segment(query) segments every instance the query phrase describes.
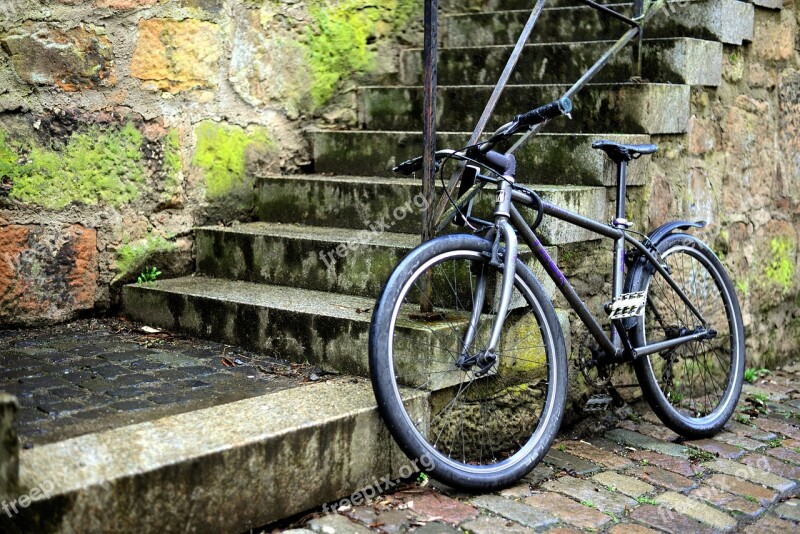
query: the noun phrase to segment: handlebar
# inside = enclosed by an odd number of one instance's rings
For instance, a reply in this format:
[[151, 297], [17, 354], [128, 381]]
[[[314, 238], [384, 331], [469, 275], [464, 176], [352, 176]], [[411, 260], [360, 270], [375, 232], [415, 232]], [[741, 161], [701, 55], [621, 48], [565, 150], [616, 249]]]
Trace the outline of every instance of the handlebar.
[[[474, 147], [469, 148], [463, 151], [443, 150], [436, 152], [435, 159], [437, 172], [440, 158], [448, 157], [466, 159], [475, 158], [488, 153], [500, 142], [522, 131], [530, 129], [549, 120], [562, 116], [570, 118], [573, 107], [572, 101], [565, 97], [515, 117], [513, 121], [503, 126], [495, 132], [489, 140]], [[410, 175], [422, 169], [423, 165], [423, 156], [402, 162], [392, 170], [401, 174]]]

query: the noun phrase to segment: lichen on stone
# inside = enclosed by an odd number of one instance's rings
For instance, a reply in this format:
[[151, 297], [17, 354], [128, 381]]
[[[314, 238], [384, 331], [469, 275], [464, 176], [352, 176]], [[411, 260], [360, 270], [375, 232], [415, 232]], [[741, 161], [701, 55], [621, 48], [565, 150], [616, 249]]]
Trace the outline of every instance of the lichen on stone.
[[141, 188], [146, 180], [142, 152], [143, 136], [131, 121], [121, 126], [110, 126], [103, 130], [96, 126], [91, 126], [70, 136], [61, 150], [45, 146], [31, 139], [20, 139], [10, 140], [5, 132], [0, 131], [0, 174], [11, 182], [10, 197], [24, 203], [37, 205], [50, 209], [60, 209], [74, 202], [90, 205], [106, 203], [116, 206], [127, 204], [139, 197]]
[[796, 268], [794, 259], [795, 253], [795, 245], [788, 237], [780, 237], [771, 239], [770, 246], [771, 254], [769, 262], [765, 267], [765, 275], [767, 279], [781, 288], [781, 292], [785, 295], [790, 292], [796, 279]]
[[248, 152], [255, 150], [262, 152], [269, 152], [274, 145], [265, 129], [256, 127], [249, 131], [237, 126], [222, 124], [211, 121], [206, 121], [199, 124], [195, 131], [197, 142], [192, 165], [203, 170], [206, 184], [206, 197], [210, 200], [222, 199], [244, 189], [252, 189], [247, 179], [247, 164]]
[[165, 179], [164, 185], [167, 192], [172, 193], [176, 192], [178, 188], [180, 178], [183, 171], [183, 167], [180, 142], [177, 129], [171, 129], [164, 139], [164, 158], [163, 171]]
[[303, 42], [308, 63], [314, 78], [311, 94], [315, 106], [322, 106], [333, 96], [341, 81], [359, 72], [368, 72], [374, 68], [375, 48], [372, 44], [377, 40], [389, 37], [394, 30], [403, 26], [418, 8], [418, 3], [410, 0], [382, 0], [367, 3], [362, 0], [345, 0], [338, 2], [314, 2], [308, 7], [312, 22], [307, 29]]

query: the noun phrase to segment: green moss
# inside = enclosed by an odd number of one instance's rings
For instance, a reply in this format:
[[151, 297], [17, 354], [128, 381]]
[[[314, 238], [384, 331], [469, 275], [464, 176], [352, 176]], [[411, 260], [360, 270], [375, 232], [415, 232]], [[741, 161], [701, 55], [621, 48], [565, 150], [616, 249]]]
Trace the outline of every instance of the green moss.
[[126, 204], [138, 198], [145, 176], [141, 150], [144, 138], [137, 128], [130, 122], [119, 128], [110, 127], [104, 130], [97, 127], [90, 127], [71, 136], [62, 151], [42, 147], [34, 142], [26, 143], [19, 141], [15, 144], [8, 141], [5, 133], [0, 132], [0, 175], [9, 177], [12, 181], [11, 198], [52, 209], [60, 209], [73, 202], [93, 205], [103, 202], [118, 206]]
[[310, 92], [315, 106], [322, 106], [332, 97], [342, 80], [360, 72], [369, 72], [374, 69], [376, 51], [375, 42], [392, 34], [394, 30], [403, 26], [419, 8], [415, 0], [379, 0], [371, 3], [360, 0], [343, 0], [339, 2], [314, 2], [309, 7], [311, 23], [302, 42], [306, 58], [314, 79]]
[[193, 160], [193, 164], [204, 171], [206, 184], [206, 196], [210, 199], [220, 199], [225, 197], [245, 183], [247, 162], [247, 151], [254, 146], [268, 149], [274, 146], [265, 129], [257, 129], [249, 133], [240, 127], [227, 125], [207, 121], [198, 125], [196, 130], [197, 144]]
[[771, 258], [765, 269], [766, 278], [780, 286], [783, 294], [788, 294], [792, 287], [796, 278], [796, 269], [794, 261], [795, 249], [794, 243], [789, 238], [783, 237], [771, 240]]
[[154, 255], [158, 253], [170, 252], [176, 249], [176, 245], [162, 236], [157, 234], [150, 234], [148, 237], [134, 244], [125, 244], [120, 247], [117, 252], [117, 274], [115, 281], [134, 275], [146, 267], [146, 263]]

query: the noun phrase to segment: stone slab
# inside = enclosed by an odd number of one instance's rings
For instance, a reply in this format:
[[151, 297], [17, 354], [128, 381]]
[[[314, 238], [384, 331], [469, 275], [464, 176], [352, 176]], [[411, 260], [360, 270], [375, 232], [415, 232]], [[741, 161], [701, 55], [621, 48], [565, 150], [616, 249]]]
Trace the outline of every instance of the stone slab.
[[667, 442], [624, 429], [615, 429], [610, 431], [606, 432], [605, 436], [615, 442], [639, 449], [644, 449], [679, 458], [687, 459], [689, 455], [687, 447], [678, 444]]
[[[562, 119], [551, 121], [546, 128], [550, 132], [600, 133], [617, 131], [641, 134], [676, 134], [688, 132], [691, 86], [664, 84], [627, 84], [590, 84], [574, 97], [573, 121]], [[374, 86], [359, 88], [359, 122], [365, 129], [378, 130], [409, 131], [419, 128], [419, 118], [422, 111], [422, 87]], [[493, 89], [493, 85], [439, 86], [437, 106], [438, 128], [444, 131], [464, 131], [474, 127], [480, 117]], [[495, 119], [489, 126], [490, 131], [497, 128], [515, 116], [543, 104], [557, 100], [569, 89], [569, 85], [513, 85], [506, 88], [495, 110]], [[606, 113], [606, 109], [615, 109], [613, 114]]]
[[609, 512], [620, 515], [627, 509], [632, 509], [637, 505], [636, 501], [620, 493], [608, 491], [605, 487], [587, 480], [579, 479], [570, 476], [566, 476], [543, 484], [544, 489], [561, 493], [584, 503], [590, 503], [599, 510], [603, 512]]
[[763, 485], [775, 490], [782, 494], [792, 491], [799, 485], [793, 481], [765, 471], [756, 467], [746, 465], [728, 460], [721, 459], [706, 464], [709, 469], [755, 483]]
[[654, 499], [661, 505], [666, 506], [687, 516], [702, 522], [714, 528], [724, 532], [732, 531], [737, 526], [737, 521], [732, 517], [708, 505], [675, 492], [665, 492]]
[[622, 493], [630, 497], [636, 498], [651, 492], [655, 490], [654, 486], [648, 484], [630, 476], [626, 476], [612, 471], [604, 471], [593, 476], [592, 480], [608, 488], [614, 488], [614, 490]]
[[541, 529], [559, 522], [557, 518], [549, 512], [540, 510], [528, 505], [506, 498], [493, 495], [483, 495], [472, 499], [471, 503], [475, 506], [485, 509], [495, 514], [516, 522], [523, 526], [535, 529]]
[[556, 493], [548, 492], [535, 494], [525, 499], [525, 503], [537, 509], [551, 513], [557, 517], [563, 522], [581, 529], [599, 529], [612, 521], [611, 517], [593, 508], [580, 503]]
[[[101, 531], [111, 524], [123, 531], [154, 531], [173, 524], [189, 530], [244, 531], [320, 505], [336, 495], [348, 495], [372, 484], [376, 477], [395, 476], [408, 462], [397, 449], [378, 416], [372, 389], [367, 383], [355, 384], [345, 380], [316, 384], [145, 423], [84, 436], [24, 451], [20, 459], [20, 485], [31, 489], [51, 481], [55, 487], [51, 498], [31, 506], [16, 521], [37, 531]], [[274, 484], [276, 480], [313, 480], [315, 484]], [[423, 397], [413, 397], [412, 410], [427, 405]]]

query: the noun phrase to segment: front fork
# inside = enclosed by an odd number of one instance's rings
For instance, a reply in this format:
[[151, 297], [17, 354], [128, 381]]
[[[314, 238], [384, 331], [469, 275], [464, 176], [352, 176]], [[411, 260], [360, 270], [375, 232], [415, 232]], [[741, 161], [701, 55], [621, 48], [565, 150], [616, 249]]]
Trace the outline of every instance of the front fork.
[[[476, 337], [479, 322], [486, 300], [489, 271], [485, 262], [480, 262], [477, 283], [473, 298], [473, 308], [459, 360], [460, 367], [470, 367], [476, 364], [485, 372], [497, 361], [496, 353], [506, 316], [510, 307], [512, 290], [514, 286], [518, 253], [518, 241], [516, 233], [509, 220], [513, 185], [513, 179], [507, 176], [500, 181], [495, 212], [495, 226], [487, 237], [494, 238], [489, 265], [498, 267], [502, 265], [503, 273], [496, 316], [494, 321], [488, 346], [480, 355], [470, 357], [470, 349]], [[500, 242], [505, 242], [505, 252], [500, 254]]]

